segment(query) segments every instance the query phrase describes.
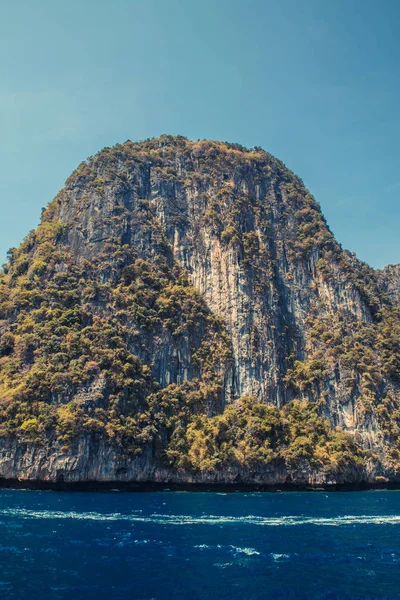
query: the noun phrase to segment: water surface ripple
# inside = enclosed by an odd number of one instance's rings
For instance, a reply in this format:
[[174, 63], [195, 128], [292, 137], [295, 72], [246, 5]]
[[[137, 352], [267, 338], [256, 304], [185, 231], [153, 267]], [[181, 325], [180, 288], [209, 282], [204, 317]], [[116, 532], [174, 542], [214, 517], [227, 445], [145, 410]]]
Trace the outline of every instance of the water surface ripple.
[[109, 600], [224, 599], [381, 600], [400, 599], [400, 491], [339, 492], [331, 493], [210, 493], [164, 492], [124, 493], [55, 492], [0, 490], [0, 598], [83, 599]]

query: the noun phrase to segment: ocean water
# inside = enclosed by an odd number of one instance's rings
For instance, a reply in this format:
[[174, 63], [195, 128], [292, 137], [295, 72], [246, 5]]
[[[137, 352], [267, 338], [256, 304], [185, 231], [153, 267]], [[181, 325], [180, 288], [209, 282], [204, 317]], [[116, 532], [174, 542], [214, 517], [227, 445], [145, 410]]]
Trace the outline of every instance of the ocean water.
[[94, 599], [98, 600], [231, 599], [239, 600], [278, 599], [400, 599], [400, 491], [386, 491], [318, 493], [258, 493], [118, 492], [80, 493], [0, 490], [0, 599]]

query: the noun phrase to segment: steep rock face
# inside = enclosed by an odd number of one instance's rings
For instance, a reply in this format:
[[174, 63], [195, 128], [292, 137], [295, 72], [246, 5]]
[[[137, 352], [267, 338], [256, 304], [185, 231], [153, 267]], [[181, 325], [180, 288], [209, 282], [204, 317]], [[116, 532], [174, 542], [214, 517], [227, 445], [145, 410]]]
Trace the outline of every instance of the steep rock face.
[[393, 304], [399, 303], [400, 299], [400, 265], [389, 265], [379, 272], [378, 270], [378, 276], [381, 287], [388, 295], [390, 299]]
[[265, 481], [343, 481], [381, 477], [397, 478], [399, 459], [399, 267], [376, 272], [340, 247], [327, 227], [318, 205], [297, 177], [262, 149], [247, 150], [236, 145], [165, 136], [136, 144], [129, 142], [103, 151], [80, 166], [44, 213], [41, 224], [11, 256], [0, 286], [0, 351], [1, 435], [0, 476], [8, 478], [86, 480]]

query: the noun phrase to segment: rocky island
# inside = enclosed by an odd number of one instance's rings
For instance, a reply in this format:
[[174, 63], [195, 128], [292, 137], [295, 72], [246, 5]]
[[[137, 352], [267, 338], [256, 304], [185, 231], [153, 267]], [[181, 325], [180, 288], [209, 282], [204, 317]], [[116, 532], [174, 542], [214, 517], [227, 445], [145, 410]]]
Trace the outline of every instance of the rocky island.
[[11, 249], [0, 276], [0, 481], [5, 485], [18, 481], [24, 484], [164, 484], [298, 486], [400, 482], [400, 265], [376, 271], [342, 248], [331, 233], [316, 201], [298, 178], [284, 164], [260, 148], [247, 149], [239, 145], [202, 140], [194, 143], [181, 136], [163, 136], [137, 143], [128, 142], [105, 149], [81, 164], [43, 213], [40, 225], [15, 249]]

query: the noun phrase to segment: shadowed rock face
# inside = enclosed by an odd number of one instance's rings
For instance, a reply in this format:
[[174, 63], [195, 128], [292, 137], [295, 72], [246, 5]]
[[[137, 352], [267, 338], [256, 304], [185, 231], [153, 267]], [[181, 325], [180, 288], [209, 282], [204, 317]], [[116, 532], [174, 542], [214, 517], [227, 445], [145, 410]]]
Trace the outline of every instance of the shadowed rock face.
[[164, 136], [144, 142], [118, 145], [81, 164], [43, 215], [41, 225], [11, 255], [0, 284], [0, 355], [1, 443], [0, 477], [75, 481], [99, 480], [198, 481], [280, 483], [286, 480], [310, 482], [374, 480], [375, 476], [396, 479], [400, 457], [399, 364], [399, 266], [377, 272], [340, 247], [329, 230], [317, 204], [299, 179], [275, 158], [260, 149], [247, 150], [237, 145], [205, 141], [191, 142], [181, 137]]

